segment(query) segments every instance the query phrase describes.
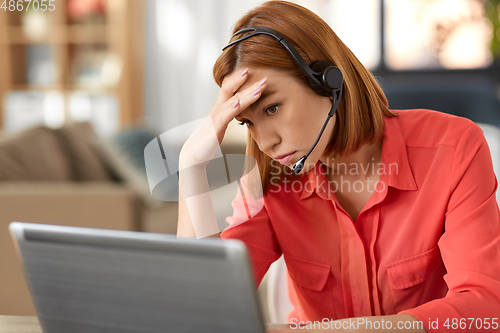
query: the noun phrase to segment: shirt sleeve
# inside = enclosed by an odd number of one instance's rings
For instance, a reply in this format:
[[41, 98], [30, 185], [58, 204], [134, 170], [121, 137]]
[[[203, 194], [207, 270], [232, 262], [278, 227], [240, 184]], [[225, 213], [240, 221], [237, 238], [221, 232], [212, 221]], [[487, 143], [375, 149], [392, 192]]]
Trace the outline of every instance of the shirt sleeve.
[[226, 218], [226, 222], [230, 225], [219, 235], [224, 239], [230, 238], [234, 239], [238, 239], [244, 242], [248, 250], [253, 269], [256, 287], [259, 286], [270, 265], [280, 257], [282, 252], [278, 242], [267, 211], [264, 198], [252, 199], [251, 196], [242, 194], [247, 193], [244, 179], [240, 183], [238, 192], [235, 199], [232, 201], [233, 215]]
[[[489, 148], [480, 127], [474, 124], [465, 130], [456, 148], [449, 181], [450, 187], [450, 195], [444, 221], [444, 231], [438, 243], [442, 258], [447, 270], [444, 278], [449, 290], [445, 297], [424, 304], [415, 308], [399, 312], [411, 314], [423, 323], [428, 332], [500, 332], [500, 215], [495, 193], [498, 185], [493, 169]], [[429, 323], [437, 320], [439, 324], [429, 328]]]

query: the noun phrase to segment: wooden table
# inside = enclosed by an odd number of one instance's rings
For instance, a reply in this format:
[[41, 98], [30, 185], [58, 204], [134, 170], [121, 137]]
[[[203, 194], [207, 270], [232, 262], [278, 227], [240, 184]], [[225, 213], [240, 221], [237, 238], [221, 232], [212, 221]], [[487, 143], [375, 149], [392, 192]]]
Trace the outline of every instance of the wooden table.
[[42, 331], [37, 317], [31, 316], [10, 316], [0, 315], [0, 333], [42, 333]]
[[[0, 315], [0, 333], [43, 333], [41, 329], [40, 324], [37, 317], [33, 316], [12, 316]], [[288, 324], [266, 324], [266, 328], [271, 328], [288, 327]]]

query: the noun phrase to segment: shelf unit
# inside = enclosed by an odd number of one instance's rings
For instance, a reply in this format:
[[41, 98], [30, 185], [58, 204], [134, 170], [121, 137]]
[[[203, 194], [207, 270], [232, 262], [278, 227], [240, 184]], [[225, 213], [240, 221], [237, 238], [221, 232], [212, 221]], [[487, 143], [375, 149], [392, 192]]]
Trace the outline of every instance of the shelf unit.
[[[8, 93], [19, 91], [32, 91], [43, 92], [54, 91], [62, 94], [64, 102], [64, 119], [72, 122], [69, 100], [72, 93], [102, 94], [114, 97], [117, 101], [119, 113], [119, 127], [125, 127], [141, 121], [144, 107], [143, 78], [143, 53], [145, 0], [104, 0], [105, 12], [76, 20], [69, 15], [67, 8], [69, 0], [52, 0], [56, 10], [35, 13], [31, 10], [27, 12], [9, 11], [0, 10], [0, 128], [4, 128], [4, 117]], [[85, 83], [78, 81], [81, 62], [87, 54], [95, 57], [96, 54], [111, 56], [114, 71], [110, 72], [115, 79], [110, 82], [93, 81]], [[30, 81], [28, 77], [28, 66], [29, 50], [38, 47], [50, 51], [53, 79], [42, 84]], [[46, 23], [38, 28], [27, 29], [28, 16], [33, 14]]]

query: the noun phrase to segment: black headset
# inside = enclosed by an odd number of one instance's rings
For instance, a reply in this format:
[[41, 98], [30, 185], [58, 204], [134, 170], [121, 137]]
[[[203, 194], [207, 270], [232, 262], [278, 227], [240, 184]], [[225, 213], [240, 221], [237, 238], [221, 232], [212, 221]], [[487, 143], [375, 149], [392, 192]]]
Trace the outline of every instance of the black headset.
[[318, 137], [313, 145], [306, 155], [305, 155], [294, 165], [293, 170], [294, 174], [298, 174], [304, 166], [305, 161], [317, 144], [322, 135], [324, 130], [330, 119], [334, 114], [339, 104], [343, 89], [343, 75], [339, 68], [332, 63], [324, 60], [317, 61], [308, 66], [307, 64], [290, 42], [284, 38], [281, 34], [274, 30], [266, 27], [256, 26], [242, 29], [235, 33], [231, 38], [246, 32], [253, 32], [232, 42], [225, 46], [222, 51], [244, 40], [260, 34], [271, 36], [281, 44], [287, 51], [298, 66], [307, 76], [309, 86], [319, 95], [333, 98], [332, 107]]

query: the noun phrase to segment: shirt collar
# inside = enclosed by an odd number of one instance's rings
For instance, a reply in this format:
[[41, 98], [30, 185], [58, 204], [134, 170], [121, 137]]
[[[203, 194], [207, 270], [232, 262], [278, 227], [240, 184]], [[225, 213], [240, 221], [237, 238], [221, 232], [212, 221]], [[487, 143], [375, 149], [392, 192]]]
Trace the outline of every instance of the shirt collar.
[[[399, 122], [398, 117], [389, 118], [384, 116], [384, 135], [382, 145], [382, 165], [380, 170], [381, 176], [380, 180], [385, 181], [387, 185], [401, 190], [417, 190], [418, 188], [408, 160], [408, 156], [404, 136]], [[320, 185], [326, 182], [325, 174], [322, 161], [318, 161], [314, 168], [310, 170], [303, 177], [304, 184], [300, 199], [304, 199], [312, 195], [315, 190], [320, 197], [329, 197]], [[381, 168], [385, 168], [383, 172]]]

